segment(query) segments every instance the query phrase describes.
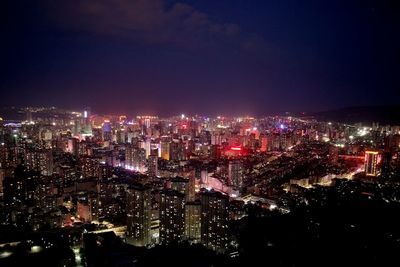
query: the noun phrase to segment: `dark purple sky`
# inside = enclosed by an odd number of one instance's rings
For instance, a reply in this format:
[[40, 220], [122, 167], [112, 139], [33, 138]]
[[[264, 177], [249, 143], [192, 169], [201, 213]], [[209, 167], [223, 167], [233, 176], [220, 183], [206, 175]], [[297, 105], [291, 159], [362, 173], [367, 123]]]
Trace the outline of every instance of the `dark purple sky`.
[[391, 1], [355, 1], [347, 0], [327, 1], [209, 0], [188, 1], [154, 0], [86, 0], [35, 1], [3, 0], [1, 4], [0, 77], [1, 105], [53, 105], [72, 108], [87, 106], [98, 112], [125, 113], [148, 112], [166, 115], [183, 112], [206, 114], [251, 114], [258, 115], [286, 111], [315, 111], [355, 105], [400, 104], [400, 9]]

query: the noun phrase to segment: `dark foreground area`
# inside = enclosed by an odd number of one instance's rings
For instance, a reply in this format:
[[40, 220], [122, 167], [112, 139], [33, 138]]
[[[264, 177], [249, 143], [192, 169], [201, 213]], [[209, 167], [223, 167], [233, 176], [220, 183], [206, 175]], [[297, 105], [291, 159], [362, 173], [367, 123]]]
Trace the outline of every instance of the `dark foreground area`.
[[[230, 228], [238, 246], [235, 251], [231, 251], [225, 255], [217, 254], [199, 245], [191, 245], [183, 243], [166, 246], [157, 246], [151, 249], [139, 248], [126, 244], [112, 232], [97, 234], [84, 234], [81, 241], [82, 248], [76, 253], [72, 250], [71, 235], [64, 231], [55, 231], [45, 234], [24, 235], [26, 240], [15, 246], [6, 245], [0, 248], [0, 266], [80, 266], [77, 259], [87, 266], [322, 266], [392, 266], [397, 262], [400, 245], [399, 191], [397, 185], [385, 187], [381, 184], [367, 184], [337, 180], [334, 187], [317, 187], [300, 196], [291, 195], [292, 204], [291, 213], [282, 214], [265, 210], [256, 205], [248, 205], [248, 216], [232, 224]], [[3, 233], [10, 235], [12, 231], [3, 227]], [[32, 244], [37, 244], [36, 249], [32, 248]]]

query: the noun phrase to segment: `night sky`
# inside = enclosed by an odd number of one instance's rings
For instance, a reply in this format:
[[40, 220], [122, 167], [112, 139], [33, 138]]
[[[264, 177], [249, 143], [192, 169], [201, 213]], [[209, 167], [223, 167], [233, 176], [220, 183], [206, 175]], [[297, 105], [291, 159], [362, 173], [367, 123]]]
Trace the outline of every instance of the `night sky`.
[[95, 112], [120, 113], [149, 113], [163, 115], [186, 113], [237, 115], [242, 114], [260, 115], [288, 111], [317, 111], [359, 105], [400, 104], [400, 9], [391, 1], [338, 1], [198, 0], [194, 1], [146, 0], [84, 0], [36, 1], [2, 0], [0, 6], [0, 67], [0, 105], [52, 105], [69, 108], [91, 107]]

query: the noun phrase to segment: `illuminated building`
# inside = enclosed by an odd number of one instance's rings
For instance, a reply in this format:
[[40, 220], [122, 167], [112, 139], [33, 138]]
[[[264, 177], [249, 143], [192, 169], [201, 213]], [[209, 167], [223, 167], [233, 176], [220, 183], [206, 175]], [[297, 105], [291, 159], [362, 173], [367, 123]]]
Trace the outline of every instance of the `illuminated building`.
[[93, 136], [93, 132], [91, 123], [90, 122], [88, 118], [87, 121], [85, 125], [85, 127], [81, 135], [83, 140], [84, 139], [87, 137], [89, 137]]
[[204, 145], [207, 145], [211, 143], [211, 135], [209, 131], [204, 131], [204, 130], [200, 132], [200, 143]]
[[170, 160], [170, 142], [166, 141], [161, 141], [160, 144], [161, 157], [165, 160]]
[[276, 151], [280, 149], [280, 138], [278, 133], [272, 133], [274, 134], [269, 134], [267, 137], [267, 151]]
[[146, 159], [150, 156], [151, 152], [151, 142], [150, 138], [147, 138], [144, 143], [144, 147], [141, 148], [145, 149], [145, 153]]
[[228, 226], [227, 224], [228, 220], [228, 209], [229, 197], [219, 192], [209, 191], [201, 194], [201, 243], [208, 248], [218, 252], [222, 252], [226, 250], [228, 243], [228, 232], [227, 234]]
[[73, 134], [75, 137], [79, 137], [80, 139], [84, 139], [87, 137], [91, 137], [93, 134], [92, 129], [92, 125], [90, 121], [90, 111], [88, 108], [84, 110], [82, 114], [82, 117], [75, 119], [74, 122]]
[[183, 194], [187, 194], [189, 189], [189, 180], [182, 177], [175, 177], [173, 178], [172, 178], [170, 182], [171, 182], [171, 189], [179, 192]]
[[233, 160], [229, 162], [228, 167], [228, 180], [229, 184], [239, 188], [242, 187], [243, 183], [243, 165], [241, 161], [239, 160]]
[[101, 128], [93, 128], [92, 133], [93, 133], [92, 140], [99, 143], [103, 141], [103, 137], [102, 130]]
[[190, 131], [191, 129], [191, 134], [192, 136], [196, 136], [200, 131], [200, 127], [198, 122], [196, 121], [190, 121], [189, 125]]
[[365, 174], [368, 176], [377, 176], [378, 172], [378, 165], [380, 162], [380, 156], [378, 151], [366, 151], [365, 154], [364, 166]]
[[99, 177], [100, 175], [100, 162], [99, 158], [98, 158], [86, 156], [80, 158], [81, 174], [82, 178]]
[[189, 178], [177, 177], [171, 179], [171, 189], [179, 192], [185, 194], [185, 197], [186, 201], [194, 201], [195, 197], [195, 178], [192, 174]]
[[132, 132], [127, 132], [126, 139], [127, 143], [132, 143], [132, 139], [134, 138], [134, 133]]
[[39, 172], [43, 175], [49, 176], [53, 174], [53, 158], [52, 151], [50, 150], [37, 150], [33, 151], [28, 151], [25, 155], [25, 165], [28, 171], [29, 170], [37, 171]]
[[136, 147], [132, 145], [128, 145], [126, 146], [125, 155], [125, 168], [129, 170], [132, 170], [140, 172], [145, 172], [146, 170], [146, 161], [145, 150], [140, 148], [136, 148]]
[[88, 196], [86, 199], [78, 200], [77, 205], [77, 213], [80, 219], [84, 221], [85, 222], [90, 222], [98, 219], [97, 214], [97, 198]]
[[186, 200], [189, 202], [190, 202], [194, 201], [196, 196], [195, 195], [195, 189], [196, 185], [195, 176], [195, 172], [194, 170], [190, 172], [189, 180], [188, 191], [186, 196]]
[[181, 241], [184, 237], [185, 209], [185, 195], [177, 191], [173, 190], [163, 190], [160, 194], [160, 243], [167, 244], [171, 242]]
[[266, 136], [264, 135], [260, 135], [260, 151], [262, 152], [266, 152], [268, 149], [268, 140]]
[[187, 202], [185, 206], [185, 239], [191, 242], [196, 243], [200, 242], [201, 238], [201, 204], [198, 200], [197, 202]]
[[150, 118], [145, 118], [144, 121], [144, 125], [148, 128], [150, 128]]
[[112, 176], [112, 166], [107, 165], [103, 164], [99, 164], [98, 176], [100, 180], [103, 178], [110, 178], [108, 177]]
[[81, 132], [81, 123], [80, 119], [76, 119], [74, 122], [73, 135], [77, 137], [78, 137]]
[[126, 204], [127, 222], [127, 238], [129, 242], [136, 246], [146, 246], [150, 245], [151, 241], [151, 237], [150, 233], [151, 229], [151, 189], [142, 185], [139, 184], [130, 186], [127, 190], [127, 200]]
[[118, 143], [125, 143], [126, 137], [126, 132], [122, 130], [118, 130], [116, 133], [117, 144]]
[[156, 155], [150, 155], [148, 159], [148, 174], [150, 177], [154, 177], [158, 176], [158, 156]]
[[150, 128], [152, 123], [153, 122], [151, 121], [158, 120], [158, 117], [156, 116], [137, 116], [136, 118], [138, 119], [141, 126], [145, 127], [145, 129]]
[[231, 147], [227, 149], [224, 151], [224, 155], [228, 157], [237, 157], [242, 156], [246, 154], [246, 152], [244, 148], [240, 146], [231, 146]]
[[0, 169], [0, 198], [4, 197], [3, 196], [3, 183], [5, 176], [6, 172], [5, 169], [1, 168]]
[[112, 141], [112, 128], [110, 123], [111, 122], [107, 120], [105, 121], [104, 122], [102, 128], [103, 137], [103, 141]]
[[88, 119], [90, 117], [91, 113], [90, 108], [88, 107], [86, 107], [83, 112], [83, 117], [84, 119]]
[[196, 147], [196, 143], [192, 140], [188, 140], [187, 142], [186, 140], [186, 145], [184, 145], [184, 158], [187, 159], [194, 153]]
[[79, 140], [76, 138], [69, 138], [67, 142], [66, 152], [70, 153], [76, 156], [78, 155], [79, 151]]
[[120, 115], [119, 118], [119, 122], [123, 123], [124, 122], [127, 120], [127, 116], [123, 115]]
[[52, 132], [50, 131], [45, 131], [44, 133], [43, 131], [41, 138], [43, 138], [44, 141], [51, 141], [52, 139]]
[[40, 183], [37, 185], [35, 197], [35, 201], [36, 205], [45, 211], [49, 211], [51, 209], [48, 209], [46, 199], [53, 196], [53, 195], [56, 191], [51, 180], [46, 177], [46, 179], [41, 179]]
[[2, 136], [0, 135], [0, 167], [5, 167], [7, 165], [8, 155], [8, 147], [5, 145], [4, 140], [2, 140], [1, 139], [3, 139]]
[[22, 166], [18, 166], [14, 172], [10, 173], [4, 177], [3, 184], [4, 198], [4, 202], [6, 205], [20, 203], [24, 203], [33, 196], [29, 195], [33, 193], [29, 191], [29, 183], [36, 179], [37, 177], [35, 174], [27, 172]]
[[174, 139], [174, 141], [170, 143], [170, 151], [169, 156], [170, 154], [170, 160], [177, 161], [183, 160], [184, 156], [183, 155], [183, 146], [181, 141], [175, 141]]
[[79, 141], [79, 153], [77, 153], [81, 156], [92, 156], [93, 154], [93, 148], [90, 143], [89, 143], [85, 141], [81, 141], [80, 143]]
[[220, 135], [216, 133], [214, 134], [212, 134], [211, 137], [211, 144], [214, 145], [221, 145], [222, 143], [222, 139], [221, 135]]

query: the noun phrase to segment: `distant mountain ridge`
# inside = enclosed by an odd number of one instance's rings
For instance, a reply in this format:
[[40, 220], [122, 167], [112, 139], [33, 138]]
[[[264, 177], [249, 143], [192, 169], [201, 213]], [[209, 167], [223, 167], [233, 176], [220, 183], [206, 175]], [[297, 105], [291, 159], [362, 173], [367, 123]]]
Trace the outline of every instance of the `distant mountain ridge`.
[[382, 125], [400, 125], [400, 105], [386, 105], [384, 106], [370, 106], [348, 107], [334, 110], [318, 112], [310, 114], [318, 120], [329, 121], [341, 122], [346, 123], [355, 123], [372, 124], [372, 122], [378, 122]]
[[21, 121], [25, 119], [26, 119], [26, 112], [23, 112], [21, 108], [15, 107], [0, 107], [0, 117], [1, 117], [5, 120], [12, 120]]
[[[307, 113], [292, 113], [293, 115], [301, 117], [312, 117], [321, 121], [332, 121], [353, 124], [355, 123], [372, 124], [372, 122], [378, 122], [382, 125], [400, 125], [400, 105], [384, 105], [382, 106], [368, 106], [348, 107], [326, 111]], [[0, 107], [0, 117], [6, 120], [15, 120], [20, 121], [26, 119], [26, 113], [21, 107]], [[284, 114], [288, 116], [288, 113]]]

